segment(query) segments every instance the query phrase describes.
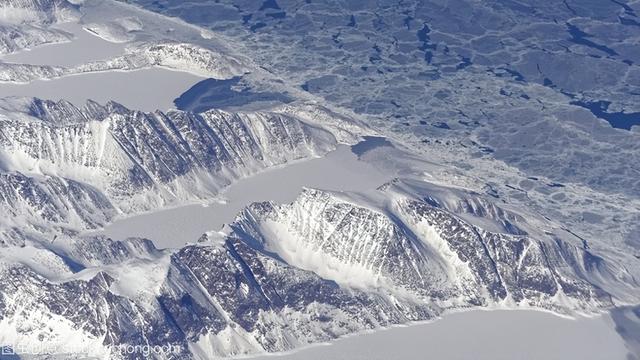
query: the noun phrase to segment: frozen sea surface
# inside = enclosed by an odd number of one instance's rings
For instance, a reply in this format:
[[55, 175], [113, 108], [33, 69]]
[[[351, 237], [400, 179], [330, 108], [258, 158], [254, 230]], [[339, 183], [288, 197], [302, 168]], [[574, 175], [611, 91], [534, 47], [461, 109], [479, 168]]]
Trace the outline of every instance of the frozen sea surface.
[[308, 187], [339, 191], [361, 191], [372, 190], [391, 179], [389, 174], [383, 174], [371, 165], [358, 159], [348, 146], [340, 145], [338, 149], [321, 158], [303, 161], [266, 171], [251, 177], [240, 180], [229, 186], [222, 196], [226, 199], [226, 203], [212, 203], [205, 206], [197, 204], [168, 209], [118, 220], [106, 227], [103, 233], [115, 239], [123, 239], [129, 237], [143, 237], [151, 239], [160, 248], [168, 248], [179, 247], [188, 242], [194, 242], [205, 232], [219, 229], [225, 224], [232, 222], [237, 214], [246, 206], [254, 202], [271, 200], [280, 203], [293, 202], [303, 187]]
[[571, 319], [557, 316], [546, 312], [515, 310], [496, 310], [494, 311], [472, 311], [450, 314], [434, 322], [394, 328], [340, 339], [329, 344], [313, 345], [291, 353], [282, 355], [270, 355], [253, 358], [253, 360], [393, 360], [462, 359], [486, 360], [531, 359], [563, 360], [568, 359], [597, 360], [622, 360], [627, 358], [628, 352], [621, 337], [614, 331], [612, 319], [607, 316]]
[[[89, 99], [102, 103], [113, 100], [132, 109], [147, 111], [174, 109], [173, 99], [204, 78], [192, 74], [160, 68], [153, 68], [127, 72], [115, 71], [78, 74], [49, 80], [36, 80], [26, 84], [0, 83], [0, 97], [17, 96], [25, 96], [53, 100], [65, 99], [77, 106], [82, 106]], [[70, 42], [45, 45], [1, 57], [0, 61], [17, 63], [71, 67], [95, 61], [110, 59], [124, 54], [126, 44], [109, 42], [84, 30], [80, 23], [67, 23], [54, 26], [75, 36]]]
[[71, 67], [93, 61], [109, 59], [124, 54], [125, 43], [112, 43], [92, 34], [84, 29], [81, 24], [73, 23], [67, 23], [54, 26], [56, 28], [74, 35], [74, 39], [69, 42], [52, 44], [40, 46], [33, 49], [25, 50], [4, 56], [0, 58], [4, 62]]
[[152, 68], [126, 72], [116, 71], [89, 73], [67, 76], [50, 80], [37, 80], [27, 84], [0, 83], [0, 97], [17, 96], [26, 96], [52, 100], [66, 99], [77, 106], [82, 106], [89, 99], [96, 101], [103, 104], [109, 101], [113, 100], [131, 109], [147, 111], [160, 110], [164, 111], [174, 108], [173, 100], [180, 94], [202, 79], [198, 76], [183, 72], [174, 71], [162, 68]]

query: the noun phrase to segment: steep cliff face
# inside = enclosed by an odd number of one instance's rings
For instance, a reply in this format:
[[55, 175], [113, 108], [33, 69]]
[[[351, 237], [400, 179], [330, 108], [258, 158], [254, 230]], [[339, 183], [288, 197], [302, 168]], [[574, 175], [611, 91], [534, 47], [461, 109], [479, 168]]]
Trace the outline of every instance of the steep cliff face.
[[[131, 213], [155, 208], [160, 206], [213, 196], [232, 180], [247, 176], [268, 167], [324, 154], [335, 147], [336, 140], [328, 131], [305, 123], [293, 116], [273, 113], [231, 113], [213, 110], [200, 114], [187, 113], [178, 111], [149, 113], [131, 111], [115, 103], [102, 106], [91, 102], [81, 109], [66, 102], [35, 101], [8, 107], [0, 117], [0, 164], [5, 178], [13, 182], [4, 186], [5, 207], [16, 216], [24, 216], [62, 226], [74, 224], [77, 231], [104, 225], [116, 211]], [[23, 182], [24, 193], [14, 194], [14, 183]], [[21, 207], [16, 203], [13, 199], [20, 199]], [[95, 209], [90, 217], [87, 209]]]
[[608, 276], [612, 283], [625, 281], [615, 278], [608, 263], [603, 259], [578, 246], [550, 236], [542, 238], [486, 231], [463, 220], [454, 214], [424, 201], [392, 195], [378, 208], [358, 204], [357, 200], [316, 190], [306, 190], [296, 201], [288, 205], [265, 203], [254, 204], [245, 211], [234, 226], [239, 233], [279, 256], [291, 265], [315, 272], [344, 285], [370, 289], [382, 289], [400, 294], [410, 293], [444, 307], [509, 303], [555, 308], [594, 308], [611, 305], [611, 296], [597, 285], [601, 276]]
[[[71, 41], [72, 35], [49, 26], [59, 22], [65, 22], [79, 18], [78, 8], [65, 0], [5, 0], [0, 3], [0, 55], [7, 54], [26, 49], [30, 49], [42, 45]], [[24, 70], [29, 69], [33, 70], [33, 74], [45, 74], [36, 67], [32, 68], [5, 64], [0, 62], [2, 72], [8, 71], [17, 75], [20, 69]], [[55, 70], [47, 72], [51, 75], [56, 71]]]
[[3, 218], [0, 230], [0, 245], [5, 245], [10, 243], [22, 244], [24, 240], [33, 236], [41, 236], [53, 231], [49, 236], [49, 240], [55, 237], [55, 233], [67, 233], [72, 234], [81, 229], [92, 229], [103, 226], [116, 214], [116, 210], [108, 199], [98, 190], [88, 185], [66, 178], [47, 176], [30, 177], [18, 172], [13, 173], [0, 173], [0, 212]]
[[[291, 267], [277, 260], [259, 253], [238, 239], [228, 238], [222, 244], [186, 247], [172, 254], [156, 252], [153, 248], [141, 253], [140, 242], [126, 244], [95, 238], [90, 241], [101, 246], [82, 247], [83, 253], [90, 249], [92, 258], [120, 252], [127, 253], [107, 269], [86, 268], [64, 281], [52, 282], [23, 265], [2, 266], [2, 276], [10, 280], [0, 286], [0, 323], [4, 325], [0, 339], [17, 347], [46, 339], [48, 343], [59, 346], [61, 353], [82, 349], [102, 357], [130, 358], [117, 352], [117, 346], [130, 344], [171, 345], [182, 351], [172, 355], [184, 358], [206, 358], [244, 354], [266, 351], [280, 351], [311, 342], [327, 340], [356, 331], [409, 321], [429, 318], [432, 313], [427, 307], [394, 302], [381, 296], [343, 288], [312, 273]], [[144, 282], [149, 260], [162, 265], [154, 282]], [[140, 296], [140, 292], [148, 292], [148, 297]], [[123, 250], [137, 248], [134, 252]]]
[[315, 190], [305, 190], [292, 205], [278, 205], [270, 203], [257, 203], [249, 207], [235, 225], [237, 231], [253, 238], [263, 244], [265, 248], [276, 253], [292, 265], [312, 271], [343, 284], [362, 288], [391, 288], [417, 294], [451, 299], [460, 295], [460, 291], [448, 280], [446, 263], [430, 258], [424, 246], [416, 236], [397, 224], [386, 214], [345, 201], [328, 193]]
[[81, 110], [66, 102], [56, 103], [36, 100], [24, 113], [1, 116], [2, 130], [0, 144], [6, 154], [20, 154], [26, 157], [23, 161], [31, 165], [30, 170], [49, 168], [62, 173], [75, 167], [102, 171], [111, 176], [106, 181], [127, 181], [139, 186], [149, 186], [154, 183], [165, 183], [199, 168], [215, 173], [225, 169], [259, 168], [324, 153], [331, 148], [335, 140], [328, 132], [308, 125], [291, 116], [269, 113], [231, 113], [213, 110], [200, 114], [186, 113], [177, 111], [149, 113], [131, 111], [113, 102], [104, 107], [91, 102]]
[[525, 235], [515, 235], [489, 232], [473, 226], [453, 216], [447, 212], [420, 201], [408, 201], [398, 207], [409, 227], [422, 234], [425, 242], [435, 249], [443, 239], [447, 247], [441, 250], [454, 254], [461, 262], [466, 263], [466, 269], [487, 292], [490, 299], [499, 301], [508, 299], [517, 303], [522, 303], [538, 306], [549, 303], [563, 306], [566, 301], [576, 308], [611, 305], [611, 296], [588, 279], [599, 276], [599, 266], [608, 267], [603, 258], [595, 256], [584, 249], [555, 238], [537, 238]]
[[[531, 306], [562, 312], [579, 311], [590, 312], [611, 306], [611, 293], [597, 285], [597, 279], [605, 276], [610, 287], [634, 285], [614, 276], [616, 266], [586, 250], [560, 240], [484, 231], [451, 214], [420, 199], [401, 197], [396, 193], [383, 192], [383, 207], [342, 194], [307, 189], [292, 204], [255, 203], [238, 216], [229, 234], [205, 234], [197, 244], [174, 250], [156, 250], [148, 239], [113, 241], [104, 237], [76, 237], [62, 240], [48, 248], [2, 249], [0, 272], [5, 281], [0, 286], [0, 341], [24, 347], [43, 340], [59, 346], [60, 352], [83, 349], [103, 358], [136, 358], [120, 351], [121, 346], [141, 344], [173, 346], [175, 357], [196, 359], [288, 350], [303, 344], [333, 339], [341, 335], [410, 321], [430, 319], [446, 310], [471, 307]], [[153, 358], [167, 358], [161, 354]]]

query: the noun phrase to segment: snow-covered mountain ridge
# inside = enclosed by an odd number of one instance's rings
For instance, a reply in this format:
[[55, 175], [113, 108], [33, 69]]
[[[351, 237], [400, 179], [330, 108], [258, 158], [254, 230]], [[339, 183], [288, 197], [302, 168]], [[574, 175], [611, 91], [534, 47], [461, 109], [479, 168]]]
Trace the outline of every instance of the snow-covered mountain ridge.
[[157, 66], [192, 73], [196, 75], [220, 79], [226, 79], [244, 74], [249, 71], [249, 67], [238, 60], [224, 54], [217, 53], [193, 44], [170, 42], [149, 43], [138, 44], [128, 49], [127, 53], [113, 59], [88, 63], [72, 67], [8, 63], [0, 63], [0, 81], [20, 83], [27, 83], [35, 80], [50, 79], [79, 74], [106, 71], [132, 71]]
[[66, 42], [71, 40], [71, 36], [63, 31], [49, 27], [53, 24], [77, 20], [79, 16], [78, 7], [65, 0], [7, 0], [0, 3], [0, 55], [27, 49], [46, 44]]
[[[458, 218], [455, 214], [420, 199], [404, 199], [387, 190], [378, 194], [391, 207], [374, 209], [371, 204], [359, 204], [357, 198], [307, 188], [292, 204], [255, 203], [240, 215], [227, 234], [208, 233], [197, 244], [174, 250], [157, 251], [148, 240], [134, 239], [118, 242], [102, 237], [73, 238], [59, 242], [50, 250], [28, 251], [18, 257], [21, 262], [2, 265], [4, 276], [11, 280], [0, 288], [3, 329], [9, 329], [1, 339], [21, 345], [42, 337], [64, 349], [66, 338], [73, 335], [75, 347], [88, 343], [100, 357], [123, 358], [114, 349], [115, 345], [145, 343], [153, 345], [172, 344], [184, 350], [180, 358], [205, 358], [287, 350], [306, 343], [328, 340], [349, 333], [411, 321], [430, 319], [447, 310], [474, 307], [533, 307], [568, 313], [575, 311], [591, 313], [612, 306], [616, 292], [637, 286], [624, 269], [576, 245], [557, 240], [483, 231]], [[54, 269], [57, 273], [41, 273], [35, 266], [34, 252]]]
[[100, 236], [82, 235], [82, 230], [102, 227], [120, 213], [133, 213], [171, 203], [214, 196], [226, 183], [273, 165], [324, 154], [336, 146], [335, 130], [342, 138], [358, 127], [357, 122], [336, 131], [345, 120], [317, 108], [286, 108], [273, 112], [235, 113], [213, 110], [200, 114], [177, 111], [149, 113], [132, 111], [112, 102], [103, 106], [92, 102], [80, 109], [66, 102], [12, 99], [2, 103], [0, 142], [2, 149], [1, 201], [3, 245], [0, 251], [3, 276], [9, 280], [0, 291], [2, 342], [25, 346], [45, 339], [52, 344], [93, 348], [99, 358], [128, 358], [115, 350], [120, 345], [145, 343], [179, 345], [186, 359], [281, 351], [359, 331], [432, 318], [448, 310], [478, 307], [534, 307], [565, 313], [595, 313], [621, 303], [634, 303], [637, 283], [624, 266], [592, 252], [578, 239], [565, 239], [538, 230], [525, 216], [506, 210], [482, 196], [407, 179], [383, 184], [374, 194], [335, 193], [307, 188], [292, 204], [258, 203], [248, 206], [226, 232], [205, 234], [196, 244], [173, 250], [157, 250], [148, 239], [116, 241]]
[[5, 23], [22, 24], [27, 23], [48, 24], [73, 20], [78, 18], [80, 14], [78, 10], [78, 6], [66, 0], [4, 0], [0, 5], [0, 22]]
[[[0, 100], [0, 279], [0, 346], [33, 347], [47, 343], [59, 358], [139, 359], [139, 355], [119, 352], [122, 345], [173, 345], [176, 352], [150, 356], [159, 359], [204, 359], [282, 351], [367, 330], [435, 318], [450, 311], [479, 308], [538, 309], [563, 314], [598, 314], [619, 306], [640, 303], [637, 260], [633, 253], [608, 243], [608, 238], [594, 238], [528, 206], [517, 206], [494, 184], [475, 174], [471, 161], [487, 161], [492, 150], [466, 137], [458, 154], [475, 151], [473, 159], [456, 169], [431, 162], [428, 151], [444, 153], [453, 149], [448, 138], [421, 136], [414, 129], [394, 132], [372, 128], [360, 110], [347, 111], [313, 95], [314, 87], [341, 83], [337, 79], [320, 78], [300, 86], [280, 79], [269, 69], [233, 52], [213, 32], [108, 0], [65, 1], [61, 0], [11, 0], [0, 6], [0, 53], [71, 39], [51, 25], [81, 17], [83, 28], [108, 41], [127, 43], [124, 54], [71, 66], [0, 63], [0, 82], [24, 83], [92, 72], [127, 71], [159, 66], [221, 80], [220, 94], [281, 92], [292, 100], [285, 104], [264, 101], [231, 110], [140, 112], [112, 102], [101, 104], [91, 101], [82, 106], [37, 99], [9, 98]], [[371, 191], [338, 192], [307, 188], [291, 203], [264, 202], [249, 204], [230, 224], [176, 249], [156, 249], [152, 239], [113, 239], [92, 233], [118, 218], [183, 204], [214, 200], [227, 185], [267, 169], [325, 155], [341, 144], [351, 145], [372, 134], [383, 143], [348, 153], [398, 178]], [[503, 181], [524, 200], [549, 195], [554, 204], [563, 204], [563, 198], [549, 189], [566, 188], [567, 205], [579, 209], [588, 203], [572, 196], [573, 185], [532, 178], [497, 161], [491, 171], [523, 181]], [[370, 75], [397, 69], [368, 66], [336, 69], [348, 80], [358, 67]], [[422, 51], [431, 49], [428, 26], [420, 34]], [[436, 107], [440, 119], [456, 118], [450, 108]], [[389, 91], [424, 96], [422, 88], [394, 89]], [[369, 94], [354, 94], [341, 100], [367, 101]], [[442, 132], [453, 130], [444, 122], [432, 126]], [[401, 49], [413, 33], [402, 33]], [[444, 102], [452, 94], [443, 92], [436, 97]], [[362, 57], [374, 63], [382, 59], [375, 55]], [[474, 106], [480, 111], [498, 101]], [[381, 105], [371, 103], [365, 113]], [[432, 144], [423, 149], [412, 143]], [[485, 80], [483, 90], [494, 85]]]
[[[0, 116], [1, 162], [5, 178], [9, 183], [2, 195], [10, 219], [28, 219], [41, 224], [32, 226], [35, 233], [47, 232], [53, 224], [75, 231], [103, 226], [117, 213], [132, 214], [164, 206], [213, 197], [234, 179], [242, 178], [268, 167], [306, 158], [322, 155], [335, 147], [336, 139], [327, 130], [308, 124], [294, 116], [277, 113], [231, 113], [213, 110], [200, 114], [177, 111], [148, 113], [129, 110], [113, 102], [104, 106], [91, 102], [81, 109], [67, 103], [35, 100], [19, 105]], [[15, 226], [3, 227], [4, 241], [11, 241]], [[23, 223], [21, 233], [28, 232]]]
[[[625, 269], [593, 254], [580, 244], [563, 240], [552, 235], [496, 233], [484, 230], [465, 221], [447, 210], [420, 199], [401, 197], [387, 192], [384, 207], [378, 208], [364, 207], [352, 199], [345, 200], [325, 192], [306, 189], [294, 203], [286, 205], [267, 203], [254, 204], [247, 209], [234, 228], [242, 234], [253, 238], [268, 251], [275, 253], [288, 263], [320, 274], [324, 277], [349, 286], [402, 290], [431, 300], [440, 299], [446, 303], [455, 304], [457, 299], [464, 299], [462, 303], [481, 305], [500, 301], [528, 304], [534, 306], [567, 306], [563, 301], [572, 298], [582, 302], [576, 309], [611, 305], [611, 297], [604, 289], [614, 283], [623, 284], [635, 282]], [[609, 291], [615, 294], [619, 289], [614, 286]], [[626, 290], [620, 293], [624, 298]]]

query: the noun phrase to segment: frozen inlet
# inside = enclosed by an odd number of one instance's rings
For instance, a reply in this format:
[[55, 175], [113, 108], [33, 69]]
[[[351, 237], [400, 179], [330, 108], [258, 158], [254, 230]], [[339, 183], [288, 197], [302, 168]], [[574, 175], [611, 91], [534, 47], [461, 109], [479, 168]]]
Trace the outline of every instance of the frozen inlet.
[[486, 360], [528, 358], [535, 359], [573, 359], [600, 360], [605, 356], [611, 359], [624, 359], [628, 353], [623, 342], [613, 329], [613, 325], [610, 316], [602, 316], [590, 318], [580, 317], [574, 319], [556, 316], [552, 314], [538, 311], [470, 311], [446, 315], [433, 322], [397, 327], [381, 331], [350, 336], [330, 343], [307, 347], [287, 354], [251, 358], [255, 360], [308, 360], [341, 359], [383, 360], [390, 359], [419, 360], [425, 359], [425, 354], [434, 359], [469, 359]]
[[203, 78], [192, 74], [160, 68], [152, 68], [127, 72], [117, 71], [86, 73], [62, 77], [49, 80], [35, 80], [26, 84], [0, 83], [0, 97], [19, 96], [31, 96], [46, 99], [59, 100], [64, 99], [80, 107], [88, 100], [93, 100], [103, 104], [112, 100], [120, 103], [131, 109], [135, 109], [150, 112], [157, 110], [166, 111], [175, 108], [173, 101], [178, 95]]
[[254, 202], [271, 200], [280, 203], [293, 202], [303, 187], [313, 187], [336, 191], [371, 190], [389, 180], [388, 175], [382, 174], [369, 164], [357, 160], [356, 156], [350, 151], [348, 146], [341, 145], [334, 151], [320, 158], [302, 161], [271, 169], [233, 183], [221, 195], [222, 201], [212, 201], [204, 205], [199, 204], [183, 206], [117, 220], [106, 227], [103, 233], [115, 239], [122, 239], [134, 236], [151, 238], [158, 247], [179, 247], [190, 242], [194, 242], [204, 233], [208, 231], [219, 230], [223, 224], [231, 223], [239, 212], [246, 206]]

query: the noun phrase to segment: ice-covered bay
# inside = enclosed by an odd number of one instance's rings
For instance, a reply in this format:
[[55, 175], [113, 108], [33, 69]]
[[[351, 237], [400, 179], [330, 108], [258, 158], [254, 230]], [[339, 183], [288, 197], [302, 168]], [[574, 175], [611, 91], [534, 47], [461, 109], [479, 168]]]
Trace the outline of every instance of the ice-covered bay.
[[50, 80], [37, 80], [27, 84], [0, 83], [0, 97], [17, 96], [37, 97], [43, 99], [56, 100], [65, 99], [77, 106], [82, 106], [89, 99], [96, 101], [103, 104], [111, 100], [118, 102], [131, 109], [147, 111], [160, 110], [164, 111], [175, 108], [173, 101], [177, 96], [190, 87], [204, 78], [183, 72], [169, 70], [162, 68], [151, 68], [127, 72], [116, 71], [89, 73], [67, 76]]
[[[36, 80], [29, 83], [0, 83], [0, 97], [18, 96], [35, 97], [51, 100], [67, 100], [77, 106], [82, 106], [89, 99], [103, 104], [111, 100], [118, 102], [131, 109], [147, 111], [160, 110], [164, 111], [175, 108], [173, 100], [190, 87], [204, 79], [189, 73], [160, 68], [151, 68], [132, 71], [114, 71], [83, 73], [47, 80]], [[4, 62], [72, 67], [94, 61], [109, 59], [123, 54], [126, 44], [109, 42], [84, 30], [81, 24], [69, 23], [55, 26], [74, 35], [73, 40], [69, 42], [46, 45], [4, 56], [0, 60]]]
[[581, 317], [570, 319], [539, 311], [506, 310], [484, 311], [477, 310], [450, 314], [434, 322], [394, 328], [340, 339], [328, 344], [314, 345], [285, 355], [270, 355], [253, 358], [252, 360], [390, 360], [461, 359], [489, 360], [526, 359], [545, 359], [622, 360], [627, 358], [627, 350], [622, 339], [614, 330], [614, 326], [610, 317], [604, 316], [589, 318]]
[[280, 203], [292, 202], [304, 187], [308, 187], [339, 191], [364, 191], [374, 189], [390, 179], [390, 175], [381, 173], [373, 166], [358, 159], [348, 146], [342, 145], [334, 151], [321, 158], [308, 160], [269, 170], [239, 181], [229, 186], [222, 195], [227, 202], [202, 205], [189, 205], [140, 215], [118, 220], [106, 227], [103, 233], [115, 239], [122, 239], [135, 236], [149, 238], [160, 248], [179, 247], [188, 242], [195, 242], [205, 231], [218, 230], [224, 224], [232, 222], [237, 214], [247, 205], [253, 202], [270, 200]]
[[73, 34], [73, 39], [68, 42], [58, 43], [40, 46], [33, 49], [23, 50], [15, 53], [2, 56], [0, 60], [6, 62], [39, 65], [46, 65], [70, 67], [93, 61], [109, 59], [123, 54], [126, 45], [122, 43], [115, 43], [107, 41], [85, 30], [81, 24], [75, 23], [58, 24], [54, 28]]

